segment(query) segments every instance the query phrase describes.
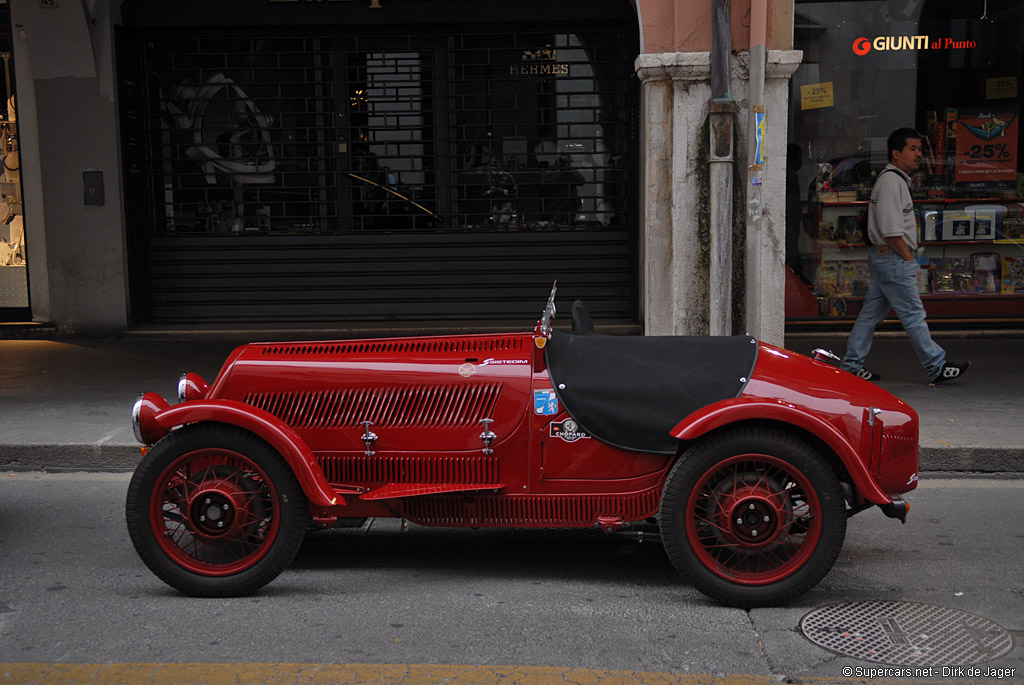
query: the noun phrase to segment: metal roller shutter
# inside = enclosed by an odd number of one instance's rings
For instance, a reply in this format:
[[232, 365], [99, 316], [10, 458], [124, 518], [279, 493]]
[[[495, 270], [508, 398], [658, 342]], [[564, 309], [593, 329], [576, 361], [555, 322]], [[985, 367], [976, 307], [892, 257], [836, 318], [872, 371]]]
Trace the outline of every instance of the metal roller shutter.
[[637, 50], [622, 29], [607, 23], [574, 30], [514, 31], [492, 28], [452, 32], [288, 35], [257, 28], [213, 32], [206, 30], [124, 30], [119, 37], [130, 241], [135, 245], [137, 315], [154, 322], [453, 320], [474, 318], [515, 319], [534, 317], [551, 281], [557, 278], [563, 295], [587, 299], [595, 316], [636, 320], [637, 296], [636, 138], [637, 84], [631, 68]]

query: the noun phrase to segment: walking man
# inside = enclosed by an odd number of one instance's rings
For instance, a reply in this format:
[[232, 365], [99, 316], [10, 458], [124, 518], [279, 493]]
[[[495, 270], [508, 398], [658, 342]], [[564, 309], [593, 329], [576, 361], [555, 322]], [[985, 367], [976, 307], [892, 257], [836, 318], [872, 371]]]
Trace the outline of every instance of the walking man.
[[970, 362], [958, 364], [947, 362], [945, 350], [932, 339], [925, 319], [926, 314], [919, 295], [917, 276], [919, 266], [915, 259], [917, 248], [917, 227], [910, 187], [912, 174], [920, 167], [922, 159], [920, 134], [911, 128], [901, 128], [890, 134], [887, 141], [889, 162], [876, 179], [868, 208], [868, 238], [871, 245], [868, 259], [870, 280], [862, 308], [851, 331], [841, 368], [870, 381], [880, 380], [880, 376], [864, 367], [876, 326], [885, 318], [890, 309], [894, 310], [908, 336], [912, 346], [931, 383], [945, 382], [959, 377], [969, 368]]

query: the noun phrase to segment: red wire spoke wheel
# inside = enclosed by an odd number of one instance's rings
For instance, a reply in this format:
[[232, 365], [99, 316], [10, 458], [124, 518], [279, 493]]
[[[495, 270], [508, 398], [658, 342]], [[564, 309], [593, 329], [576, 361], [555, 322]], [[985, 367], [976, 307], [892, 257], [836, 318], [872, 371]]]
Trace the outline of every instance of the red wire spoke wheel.
[[244, 455], [228, 450], [202, 449], [179, 457], [159, 476], [150, 496], [150, 521], [154, 535], [165, 554], [180, 566], [192, 572], [214, 576], [230, 575], [251, 567], [265, 556], [279, 529], [278, 494], [273, 484], [260, 467]]
[[821, 534], [821, 513], [817, 495], [805, 477], [780, 459], [766, 455], [744, 455], [731, 458], [712, 467], [696, 484], [690, 494], [685, 523], [689, 544], [705, 567], [725, 579], [744, 584], [755, 585], [776, 582], [790, 575], [805, 564]]
[[261, 439], [240, 429], [222, 424], [200, 424], [173, 431], [148, 452], [132, 477], [126, 502], [127, 525], [135, 548], [146, 565], [167, 584], [193, 596], [233, 596], [249, 594], [276, 577], [288, 565], [302, 543], [307, 519], [307, 503], [294, 475], [283, 458]]
[[667, 553], [681, 575], [701, 591], [720, 602], [741, 607], [766, 606], [782, 603], [802, 594], [822, 580], [836, 560], [845, 537], [846, 517], [842, 488], [828, 463], [812, 447], [785, 433], [769, 429], [747, 428], [716, 435], [685, 452], [669, 474], [662, 500], [661, 529]]

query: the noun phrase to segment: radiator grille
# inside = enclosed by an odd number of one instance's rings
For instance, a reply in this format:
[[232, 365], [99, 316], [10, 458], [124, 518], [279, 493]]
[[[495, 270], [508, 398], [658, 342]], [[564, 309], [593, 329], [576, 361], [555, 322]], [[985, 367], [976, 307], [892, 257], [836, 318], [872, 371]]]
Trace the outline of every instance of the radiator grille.
[[471, 385], [424, 385], [384, 388], [274, 393], [247, 393], [244, 402], [274, 415], [294, 429], [342, 428], [359, 426], [363, 421], [371, 421], [375, 427], [456, 427], [477, 425], [482, 418], [494, 416], [494, 408], [501, 391], [501, 384], [475, 384]]
[[320, 465], [329, 483], [375, 486], [390, 483], [465, 484], [499, 483], [498, 457], [479, 454], [463, 456], [391, 456], [378, 454], [373, 456], [358, 455], [329, 455], [318, 458]]
[[917, 455], [917, 442], [913, 437], [905, 435], [892, 433], [885, 431], [882, 437], [882, 460], [883, 464], [890, 464]]
[[599, 516], [620, 516], [626, 521], [644, 520], [657, 512], [660, 491], [656, 487], [641, 492], [618, 496], [585, 496], [527, 495], [504, 497], [477, 497], [468, 502], [464, 497], [436, 496], [410, 499], [405, 503], [404, 516], [413, 522], [424, 525], [445, 526], [488, 526], [511, 527], [592, 526]]

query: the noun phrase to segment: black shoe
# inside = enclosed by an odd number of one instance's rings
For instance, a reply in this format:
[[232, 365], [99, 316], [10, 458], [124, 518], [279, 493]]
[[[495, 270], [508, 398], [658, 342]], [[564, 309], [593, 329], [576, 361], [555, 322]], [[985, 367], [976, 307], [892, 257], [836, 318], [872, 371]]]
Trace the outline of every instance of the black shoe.
[[858, 377], [872, 382], [881, 380], [880, 374], [874, 373], [863, 367], [854, 374]]
[[958, 378], [964, 374], [969, 368], [971, 363], [967, 362], [960, 364], [953, 364], [946, 362], [938, 375], [929, 382], [935, 384], [944, 382]]

